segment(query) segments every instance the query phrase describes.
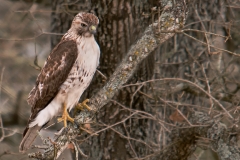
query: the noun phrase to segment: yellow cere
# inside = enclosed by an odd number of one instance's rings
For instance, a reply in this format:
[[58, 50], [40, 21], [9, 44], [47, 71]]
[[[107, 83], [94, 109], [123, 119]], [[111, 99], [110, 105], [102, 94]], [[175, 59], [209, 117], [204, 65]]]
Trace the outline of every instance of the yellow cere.
[[95, 26], [91, 26], [92, 31], [93, 30], [96, 30], [96, 27]]

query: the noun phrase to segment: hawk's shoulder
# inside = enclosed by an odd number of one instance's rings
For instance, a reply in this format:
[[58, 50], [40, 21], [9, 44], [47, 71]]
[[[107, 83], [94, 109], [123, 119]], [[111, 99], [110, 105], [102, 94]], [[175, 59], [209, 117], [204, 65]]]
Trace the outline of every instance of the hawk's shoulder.
[[78, 56], [78, 51], [76, 41], [72, 40], [62, 40], [52, 51], [49, 55], [40, 73], [37, 78], [36, 83], [34, 87], [31, 91], [28, 98], [28, 103], [32, 108], [32, 114], [29, 120], [33, 120], [36, 116], [38, 112], [45, 108], [57, 94], [60, 87], [64, 82], [67, 78], [70, 71]]

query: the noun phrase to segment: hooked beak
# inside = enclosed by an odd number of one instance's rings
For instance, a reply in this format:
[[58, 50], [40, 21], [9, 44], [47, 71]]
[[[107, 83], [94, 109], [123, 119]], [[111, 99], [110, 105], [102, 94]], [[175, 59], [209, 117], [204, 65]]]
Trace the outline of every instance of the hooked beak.
[[96, 26], [93, 25], [92, 24], [89, 28], [90, 33], [95, 34], [96, 34], [96, 28], [97, 30]]

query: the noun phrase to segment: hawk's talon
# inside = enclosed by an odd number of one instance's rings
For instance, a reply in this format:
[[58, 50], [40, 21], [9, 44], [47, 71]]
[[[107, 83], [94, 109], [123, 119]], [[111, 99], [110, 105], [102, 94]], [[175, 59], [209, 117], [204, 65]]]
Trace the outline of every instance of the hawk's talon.
[[59, 123], [60, 122], [63, 121], [64, 125], [64, 127], [67, 127], [67, 121], [69, 121], [73, 123], [74, 123], [74, 119], [71, 117], [69, 115], [67, 111], [66, 105], [64, 102], [63, 107], [63, 112], [62, 117], [57, 119]]
[[84, 110], [85, 107], [88, 111], [90, 111], [92, 110], [86, 103], [90, 102], [89, 101], [89, 99], [85, 99], [82, 103], [78, 103], [76, 106], [76, 109], [83, 110]]

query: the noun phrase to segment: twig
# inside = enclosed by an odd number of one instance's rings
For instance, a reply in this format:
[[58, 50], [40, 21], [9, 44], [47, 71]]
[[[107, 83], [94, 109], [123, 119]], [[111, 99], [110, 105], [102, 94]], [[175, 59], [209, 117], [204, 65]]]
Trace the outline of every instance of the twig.
[[98, 72], [106, 81], [107, 79], [107, 78], [102, 72], [97, 69], [96, 72], [97, 70], [97, 74]]
[[77, 144], [74, 143], [76, 142], [70, 141], [70, 143], [72, 143], [74, 147], [76, 154], [75, 152], [76, 158], [76, 160], [78, 160], [78, 149]]
[[[2, 129], [1, 128], [2, 132], [1, 135], [2, 135], [0, 139], [0, 142], [3, 141], [4, 137], [5, 139], [5, 132], [2, 119], [1, 110], [0, 113], [0, 126]], [[0, 109], [2, 105], [1, 104], [1, 90], [2, 86], [1, 88], [2, 85], [3, 77], [5, 69], [5, 67], [3, 67], [2, 70], [0, 80]]]

